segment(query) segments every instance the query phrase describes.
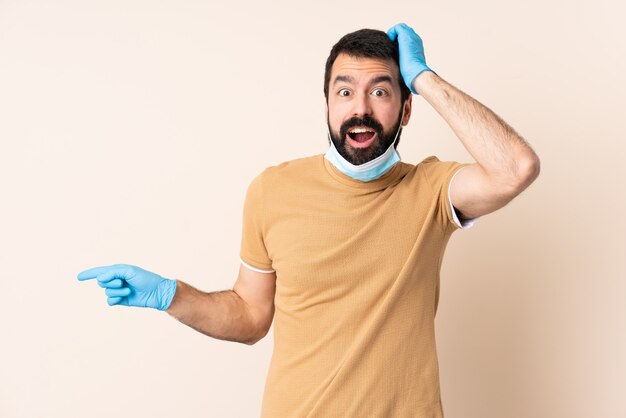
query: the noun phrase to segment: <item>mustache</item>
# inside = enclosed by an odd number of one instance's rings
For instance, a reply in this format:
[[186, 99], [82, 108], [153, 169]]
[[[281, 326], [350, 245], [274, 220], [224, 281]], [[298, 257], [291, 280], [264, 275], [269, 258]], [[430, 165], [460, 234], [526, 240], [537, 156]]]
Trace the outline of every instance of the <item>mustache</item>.
[[351, 118], [343, 123], [340, 130], [341, 139], [343, 140], [346, 136], [347, 132], [350, 128], [358, 126], [362, 126], [374, 129], [377, 133], [379, 138], [383, 131], [382, 123], [381, 125], [376, 119], [366, 116], [362, 118], [356, 117]]

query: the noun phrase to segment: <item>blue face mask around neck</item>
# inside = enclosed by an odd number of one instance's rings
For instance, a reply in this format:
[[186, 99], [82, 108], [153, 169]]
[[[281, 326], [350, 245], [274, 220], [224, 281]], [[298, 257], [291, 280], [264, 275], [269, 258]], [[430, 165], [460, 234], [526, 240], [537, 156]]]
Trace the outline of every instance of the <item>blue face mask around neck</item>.
[[[396, 163], [400, 161], [400, 157], [394, 145], [402, 127], [401, 123], [392, 142], [384, 153], [376, 158], [360, 165], [355, 165], [346, 160], [337, 150], [331, 137], [327, 122], [328, 135], [330, 143], [330, 146], [324, 157], [331, 162], [338, 170], [354, 179], [366, 182], [374, 180], [380, 177], [393, 167]], [[402, 121], [404, 113], [404, 106], [403, 106], [400, 121]]]

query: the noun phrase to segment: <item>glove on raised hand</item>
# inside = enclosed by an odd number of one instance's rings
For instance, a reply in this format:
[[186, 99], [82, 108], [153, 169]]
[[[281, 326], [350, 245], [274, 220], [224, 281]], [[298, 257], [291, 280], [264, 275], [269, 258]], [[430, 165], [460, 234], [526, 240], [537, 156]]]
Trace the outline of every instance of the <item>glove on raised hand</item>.
[[434, 71], [427, 66], [425, 60], [423, 44], [422, 40], [413, 29], [404, 23], [400, 23], [395, 25], [388, 30], [387, 34], [392, 41], [398, 38], [400, 71], [405, 83], [412, 92], [417, 95], [420, 94], [413, 88], [412, 84], [415, 78], [424, 71]]

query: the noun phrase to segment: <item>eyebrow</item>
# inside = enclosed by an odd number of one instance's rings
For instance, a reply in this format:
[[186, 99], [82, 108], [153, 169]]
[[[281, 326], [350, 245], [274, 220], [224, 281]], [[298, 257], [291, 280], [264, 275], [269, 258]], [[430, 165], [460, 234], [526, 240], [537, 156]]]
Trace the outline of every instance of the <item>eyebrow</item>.
[[[386, 82], [392, 85], [393, 84], [393, 80], [392, 79], [389, 75], [380, 75], [382, 76], [378, 76], [371, 80], [370, 84], [376, 84], [384, 82]], [[338, 75], [335, 79], [333, 83], [333, 86], [339, 82], [345, 82], [349, 83], [354, 84], [354, 78], [348, 75]]]

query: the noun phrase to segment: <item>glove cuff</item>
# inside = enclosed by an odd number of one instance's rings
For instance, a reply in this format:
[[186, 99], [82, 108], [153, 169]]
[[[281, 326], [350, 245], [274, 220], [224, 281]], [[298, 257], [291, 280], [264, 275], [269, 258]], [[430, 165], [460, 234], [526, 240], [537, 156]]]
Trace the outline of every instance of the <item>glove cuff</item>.
[[159, 285], [159, 293], [161, 297], [159, 298], [160, 302], [160, 306], [157, 307], [158, 310], [164, 311], [168, 309], [173, 299], [176, 292], [176, 280], [164, 279]]
[[410, 82], [408, 86], [412, 93], [416, 95], [420, 95], [419, 94], [413, 87], [413, 82], [422, 72], [426, 71], [430, 71], [436, 74], [438, 74], [432, 70], [432, 69], [425, 65], [423, 66], [422, 66], [413, 73], [415, 74], [410, 77]]

